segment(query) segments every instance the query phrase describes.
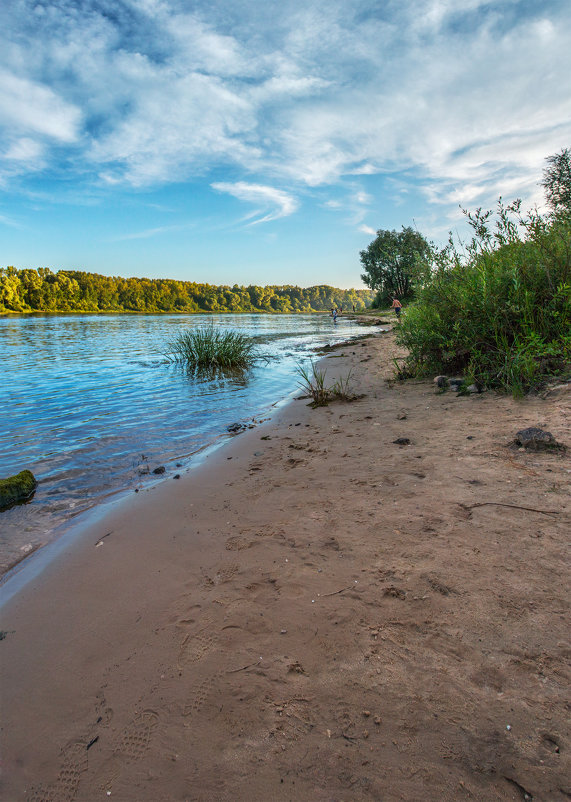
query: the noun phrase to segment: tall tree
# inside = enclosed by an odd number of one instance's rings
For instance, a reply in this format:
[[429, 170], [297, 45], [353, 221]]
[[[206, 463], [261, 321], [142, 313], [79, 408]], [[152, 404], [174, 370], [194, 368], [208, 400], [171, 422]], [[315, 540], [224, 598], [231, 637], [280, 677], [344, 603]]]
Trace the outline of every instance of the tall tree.
[[384, 303], [396, 296], [401, 300], [410, 299], [414, 294], [415, 287], [421, 283], [428, 269], [430, 246], [424, 236], [410, 227], [403, 227], [400, 232], [393, 230], [379, 230], [376, 237], [365, 250], [360, 252], [360, 260], [365, 270], [361, 277], [364, 283], [372, 289], [377, 291], [377, 301]]
[[550, 156], [546, 159], [547, 165], [543, 172], [543, 179], [541, 183], [544, 188], [547, 202], [553, 212], [557, 214], [562, 213], [567, 214], [571, 213], [571, 149], [565, 148], [559, 153]]

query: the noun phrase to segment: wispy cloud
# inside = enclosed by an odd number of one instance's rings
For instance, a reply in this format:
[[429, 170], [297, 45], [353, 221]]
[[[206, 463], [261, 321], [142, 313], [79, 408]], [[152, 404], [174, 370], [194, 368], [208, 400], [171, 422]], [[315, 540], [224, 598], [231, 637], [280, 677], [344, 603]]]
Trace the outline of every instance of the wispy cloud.
[[376, 234], [376, 230], [367, 225], [363, 224], [361, 225], [360, 225], [358, 230], [361, 232], [370, 236], [375, 236]]
[[251, 220], [250, 225], [267, 222], [291, 215], [298, 209], [298, 202], [293, 196], [286, 192], [273, 187], [243, 182], [230, 183], [226, 182], [214, 182], [211, 187], [217, 191], [227, 193], [242, 201], [254, 204], [258, 207], [256, 211], [249, 213], [248, 218], [255, 217], [257, 219]]
[[[532, 201], [538, 196], [534, 185], [544, 157], [571, 143], [571, 18], [563, 2], [548, 0], [533, 6], [524, 0], [417, 0], [379, 4], [366, 0], [284, 0], [280, 5], [198, 0], [191, 7], [176, 0], [67, 0], [41, 4], [33, 0], [6, 0], [0, 13], [0, 131], [5, 150], [0, 155], [0, 176], [53, 168], [108, 187], [150, 187], [188, 179], [211, 180], [212, 170], [229, 168], [243, 180], [213, 184], [214, 188], [260, 207], [258, 223], [287, 216], [297, 208], [293, 195], [271, 188], [276, 183], [301, 190], [372, 176], [414, 172], [429, 202], [447, 213], [460, 202], [487, 202], [506, 187]], [[355, 203], [362, 210], [369, 204], [363, 188], [363, 200]], [[361, 223], [354, 213], [348, 224]]]
[[187, 229], [193, 226], [190, 224], [175, 224], [149, 228], [137, 232], [127, 233], [115, 237], [110, 241], [125, 241], [146, 239]]

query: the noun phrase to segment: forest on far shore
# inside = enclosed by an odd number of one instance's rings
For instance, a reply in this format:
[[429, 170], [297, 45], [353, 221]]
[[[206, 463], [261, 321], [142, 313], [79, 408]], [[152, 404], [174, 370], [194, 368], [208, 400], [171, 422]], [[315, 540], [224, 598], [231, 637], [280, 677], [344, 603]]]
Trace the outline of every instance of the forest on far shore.
[[49, 268], [23, 269], [0, 268], [0, 312], [138, 312], [142, 313], [165, 312], [192, 313], [215, 312], [252, 312], [275, 313], [328, 311], [333, 307], [343, 307], [346, 311], [361, 310], [370, 306], [375, 294], [372, 290], [344, 290], [325, 285], [303, 288], [295, 286], [222, 286], [167, 279], [130, 278], [112, 277], [87, 272], [61, 270], [54, 273]]

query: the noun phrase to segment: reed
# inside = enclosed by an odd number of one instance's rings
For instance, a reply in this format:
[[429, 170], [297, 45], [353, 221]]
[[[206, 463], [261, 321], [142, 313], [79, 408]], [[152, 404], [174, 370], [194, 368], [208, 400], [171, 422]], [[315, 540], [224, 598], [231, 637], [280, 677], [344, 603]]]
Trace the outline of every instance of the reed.
[[244, 369], [250, 367], [255, 361], [255, 345], [251, 338], [246, 335], [232, 330], [222, 329], [216, 329], [213, 324], [184, 331], [168, 342], [165, 355], [169, 361], [184, 364], [188, 367], [202, 369]]
[[308, 397], [312, 398], [312, 407], [325, 406], [332, 400], [339, 400], [350, 401], [356, 398], [350, 391], [351, 372], [346, 376], [342, 376], [332, 385], [328, 386], [326, 383], [326, 370], [319, 369], [316, 364], [312, 362], [310, 371], [302, 365], [297, 365], [297, 372], [300, 377], [299, 385]]

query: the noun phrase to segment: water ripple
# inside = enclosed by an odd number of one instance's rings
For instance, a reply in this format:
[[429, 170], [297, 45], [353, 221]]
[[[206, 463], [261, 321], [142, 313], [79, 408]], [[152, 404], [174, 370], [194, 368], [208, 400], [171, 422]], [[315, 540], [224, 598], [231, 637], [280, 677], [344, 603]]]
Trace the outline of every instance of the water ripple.
[[[343, 320], [335, 327], [327, 315], [233, 315], [195, 316], [173, 315], [31, 315], [0, 318], [0, 348], [4, 358], [0, 403], [0, 478], [30, 468], [40, 482], [33, 500], [0, 514], [0, 565], [7, 565], [20, 555], [20, 548], [49, 540], [57, 526], [115, 492], [136, 486], [149, 479], [146, 472], [161, 464], [169, 468], [187, 464], [192, 455], [225, 433], [227, 424], [261, 415], [296, 386], [296, 363], [307, 360], [315, 347], [359, 334], [358, 326]], [[255, 338], [260, 353], [267, 357], [251, 370], [234, 376], [198, 376], [164, 360], [165, 344], [183, 330], [206, 323], [239, 330]]]

